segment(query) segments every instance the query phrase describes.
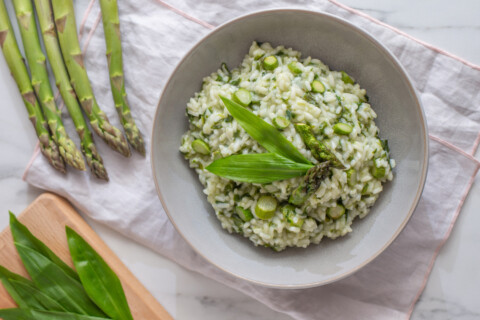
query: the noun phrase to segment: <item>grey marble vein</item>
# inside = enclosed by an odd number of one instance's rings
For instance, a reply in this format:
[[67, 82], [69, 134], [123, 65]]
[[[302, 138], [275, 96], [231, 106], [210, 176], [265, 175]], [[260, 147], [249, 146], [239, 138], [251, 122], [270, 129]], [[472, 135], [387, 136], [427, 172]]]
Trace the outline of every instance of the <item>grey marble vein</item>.
[[473, 310], [468, 309], [460, 303], [458, 303], [439, 298], [422, 298], [419, 302], [416, 312], [415, 317], [417, 319], [423, 319], [427, 320], [431, 319], [440, 320], [467, 320], [480, 319], [480, 312]]

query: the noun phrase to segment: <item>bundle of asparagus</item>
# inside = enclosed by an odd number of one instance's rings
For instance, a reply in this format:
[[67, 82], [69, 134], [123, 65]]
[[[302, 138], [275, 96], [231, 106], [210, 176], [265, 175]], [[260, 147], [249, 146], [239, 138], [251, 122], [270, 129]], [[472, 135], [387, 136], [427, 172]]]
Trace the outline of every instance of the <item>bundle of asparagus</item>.
[[45, 117], [47, 121], [53, 139], [56, 143], [60, 153], [65, 162], [77, 169], [81, 170], [85, 170], [85, 164], [82, 155], [66, 132], [60, 114], [60, 112], [55, 103], [54, 97], [48, 77], [46, 66], [46, 59], [42, 51], [39, 40], [32, 4], [29, 0], [14, 0], [13, 2], [24, 46], [25, 53], [31, 74], [31, 82], [38, 98]]
[[[110, 123], [106, 115], [98, 106], [88, 78], [78, 40], [72, 0], [34, 0], [42, 37], [57, 86], [80, 137], [81, 149], [93, 174], [98, 178], [108, 180], [108, 175], [93, 140], [91, 132], [85, 121], [80, 106], [87, 116], [94, 131], [112, 148], [125, 156], [130, 156], [130, 150], [123, 134]], [[78, 170], [85, 170], [85, 164], [80, 152], [67, 134], [49, 82], [46, 66], [46, 59], [40, 45], [33, 7], [31, 0], [13, 0], [16, 15], [30, 72], [30, 76], [17, 44], [4, 2], [0, 0], [0, 42], [5, 58], [18, 87], [39, 139], [41, 150], [53, 167], [65, 173], [65, 162]], [[101, 5], [107, 50], [107, 56], [112, 94], [117, 111], [129, 142], [140, 154], [145, 155], [145, 148], [142, 136], [132, 117], [126, 97], [119, 25], [117, 0], [100, 0]]]
[[62, 172], [65, 172], [65, 165], [57, 146], [49, 130], [45, 121], [36, 96], [32, 87], [26, 66], [19, 50], [7, 12], [4, 2], [0, 0], [0, 44], [7, 63], [16, 82], [23, 99], [26, 108], [37, 135], [39, 139], [41, 151], [52, 165], [53, 167]]
[[69, 73], [72, 84], [79, 99], [81, 105], [88, 118], [93, 129], [103, 140], [115, 150], [127, 157], [130, 156], [130, 150], [124, 136], [119, 129], [110, 124], [109, 120], [105, 113], [102, 111], [97, 103], [90, 84], [83, 60], [83, 56], [80, 47], [77, 35], [76, 24], [72, 0], [52, 0], [53, 13], [59, 41], [65, 64]]
[[35, 6], [47, 55], [59, 90], [65, 104], [73, 121], [80, 139], [81, 147], [87, 161], [88, 166], [91, 168], [93, 174], [100, 179], [108, 180], [108, 175], [104, 167], [102, 158], [98, 153], [90, 130], [87, 125], [77, 100], [75, 92], [71, 86], [69, 77], [65, 66], [63, 62], [62, 54], [59, 45], [53, 19], [53, 15], [49, 0], [35, 0]]

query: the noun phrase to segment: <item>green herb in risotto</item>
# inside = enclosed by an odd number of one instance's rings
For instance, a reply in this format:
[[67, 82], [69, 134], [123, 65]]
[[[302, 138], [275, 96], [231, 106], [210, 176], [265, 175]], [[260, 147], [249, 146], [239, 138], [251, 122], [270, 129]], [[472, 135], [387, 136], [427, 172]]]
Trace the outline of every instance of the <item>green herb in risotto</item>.
[[187, 105], [187, 113], [191, 128], [183, 135], [180, 150], [198, 175], [208, 199], [224, 229], [242, 234], [256, 244], [279, 251], [289, 247], [306, 247], [311, 243], [319, 243], [323, 237], [334, 238], [350, 233], [353, 219], [366, 216], [383, 189], [382, 184], [393, 179], [392, 169], [396, 162], [389, 156], [388, 141], [379, 139], [379, 130], [374, 121], [376, 115], [370, 104], [366, 93], [354, 79], [344, 71], [332, 71], [318, 59], [302, 58], [299, 52], [281, 46], [274, 48], [268, 43], [258, 44], [254, 42], [245, 58], [237, 68], [230, 69], [224, 63], [219, 70], [204, 79], [202, 90], [193, 96]]

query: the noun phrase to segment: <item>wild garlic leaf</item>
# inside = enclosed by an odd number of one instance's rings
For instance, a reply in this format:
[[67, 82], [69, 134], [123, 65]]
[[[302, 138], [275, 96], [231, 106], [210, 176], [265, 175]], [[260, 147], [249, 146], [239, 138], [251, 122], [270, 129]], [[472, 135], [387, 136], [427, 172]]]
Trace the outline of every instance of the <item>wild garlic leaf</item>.
[[118, 277], [98, 253], [77, 233], [73, 229], [66, 227], [67, 240], [73, 262], [78, 273], [83, 286], [89, 297], [110, 317], [116, 320], [133, 320], [121, 283]]
[[251, 112], [237, 103], [227, 98], [220, 96], [225, 106], [233, 117], [251, 137], [255, 140], [268, 151], [272, 153], [275, 153], [291, 160], [297, 163], [311, 164], [282, 134], [282, 133], [273, 126]]
[[75, 280], [79, 281], [79, 278], [76, 272], [65, 263], [50, 249], [41, 241], [32, 234], [25, 225], [22, 224], [15, 216], [11, 211], [10, 213], [10, 227], [14, 241], [15, 242], [23, 245], [31, 249], [36, 251], [51, 261], [59, 267], [66, 273]]
[[51, 298], [34, 286], [33, 283], [29, 285], [23, 282], [11, 279], [7, 279], [9, 284], [21, 298], [24, 303], [24, 305], [17, 303], [21, 308], [26, 308], [38, 310], [55, 311], [66, 311], [57, 301]]
[[12, 298], [17, 304], [19, 306], [23, 308], [28, 306], [29, 302], [24, 299], [26, 298], [22, 296], [11, 283], [11, 280], [15, 280], [23, 283], [27, 285], [33, 285], [33, 282], [21, 276], [10, 271], [4, 267], [0, 265], [0, 280], [5, 288]]
[[29, 309], [12, 308], [10, 309], [0, 309], [0, 317], [4, 320], [108, 320], [109, 318], [89, 316], [72, 313], [63, 312], [45, 311]]
[[224, 158], [218, 159], [211, 164], [205, 169], [219, 176], [236, 181], [254, 183], [269, 183], [274, 181], [283, 180], [305, 175], [308, 170], [314, 166], [311, 164], [299, 163], [274, 153], [264, 153], [260, 154], [248, 154], [234, 155]]
[[21, 244], [15, 242], [15, 245], [24, 265], [36, 286], [45, 294], [54, 299], [68, 311], [80, 314], [97, 316], [101, 317], [105, 315], [90, 299], [81, 284], [76, 280], [72, 278], [57, 265], [36, 251]]

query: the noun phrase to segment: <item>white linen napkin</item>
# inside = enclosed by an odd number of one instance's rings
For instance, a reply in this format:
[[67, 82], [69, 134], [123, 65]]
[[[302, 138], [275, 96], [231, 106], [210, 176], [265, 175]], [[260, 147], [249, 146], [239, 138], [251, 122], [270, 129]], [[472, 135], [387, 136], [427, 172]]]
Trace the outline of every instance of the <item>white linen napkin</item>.
[[[424, 192], [417, 209], [405, 229], [388, 249], [371, 263], [350, 277], [322, 287], [299, 290], [269, 289], [236, 279], [213, 266], [197, 255], [177, 233], [168, 219], [156, 194], [149, 161], [149, 154], [144, 158], [134, 152], [131, 158], [127, 159], [114, 152], [96, 136], [96, 142], [110, 176], [110, 183], [101, 182], [88, 173], [69, 170], [68, 175], [62, 175], [53, 170], [44, 158], [36, 152], [25, 174], [25, 180], [33, 185], [62, 195], [92, 218], [111, 227], [184, 266], [246, 293], [274, 309], [288, 314], [297, 319], [325, 318], [330, 319], [403, 319], [409, 316], [418, 297], [422, 291], [437, 254], [449, 234], [480, 165], [473, 157], [480, 139], [480, 93], [480, 68], [418, 41], [361, 13], [332, 1], [320, 0], [299, 5], [294, 1], [283, 0], [275, 2], [275, 7], [294, 7], [327, 12], [344, 18], [369, 32], [389, 48], [400, 60], [412, 78], [423, 100], [430, 133], [430, 165]], [[140, 1], [126, 0], [119, 3], [127, 90], [135, 118], [149, 146], [153, 115], [162, 88], [174, 67], [189, 48], [212, 28], [234, 17], [249, 12], [273, 7], [269, 1], [244, 0], [240, 1], [199, 1], [189, 0], [175, 1], [174, 7], [159, 0]], [[85, 63], [98, 101], [114, 124], [120, 127], [110, 92], [102, 26], [98, 24], [99, 6], [95, 3], [86, 21], [83, 40], [91, 33], [89, 46], [85, 53]], [[66, 125], [74, 136], [73, 126], [70, 120], [66, 120]], [[77, 12], [77, 20], [81, 20], [82, 13]]]

